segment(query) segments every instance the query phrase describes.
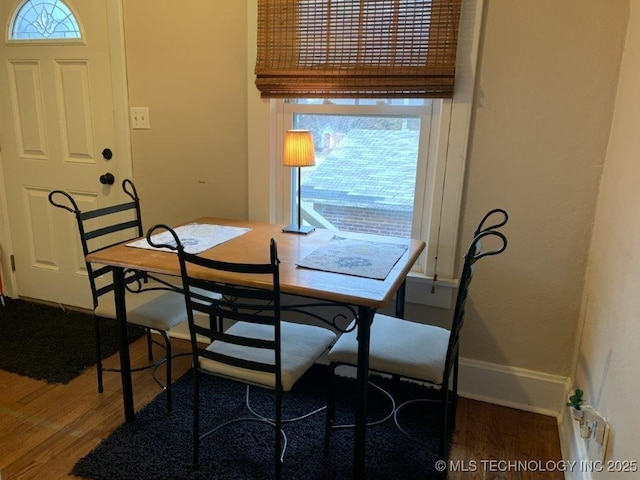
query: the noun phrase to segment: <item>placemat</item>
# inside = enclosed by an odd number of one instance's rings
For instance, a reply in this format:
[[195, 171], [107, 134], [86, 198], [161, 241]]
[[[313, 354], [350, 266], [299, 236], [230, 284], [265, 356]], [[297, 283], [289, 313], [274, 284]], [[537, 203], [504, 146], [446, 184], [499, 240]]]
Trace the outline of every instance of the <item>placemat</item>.
[[[244, 234], [251, 230], [250, 228], [193, 223], [187, 225], [181, 226], [174, 229], [186, 252], [192, 254], [197, 254]], [[162, 244], [175, 245], [175, 242], [170, 232], [166, 231], [151, 236], [155, 243]], [[127, 246], [148, 249], [156, 249], [149, 244], [145, 238], [127, 244]], [[175, 251], [165, 248], [157, 249], [176, 253]]]
[[334, 236], [327, 244], [317, 249], [297, 263], [299, 267], [376, 279], [383, 280], [407, 249], [407, 245], [392, 243], [360, 240]]

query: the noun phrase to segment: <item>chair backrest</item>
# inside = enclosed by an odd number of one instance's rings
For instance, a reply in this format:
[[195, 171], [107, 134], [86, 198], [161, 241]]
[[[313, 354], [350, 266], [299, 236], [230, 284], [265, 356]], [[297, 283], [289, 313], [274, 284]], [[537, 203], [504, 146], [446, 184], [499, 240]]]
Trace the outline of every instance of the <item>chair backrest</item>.
[[[493, 209], [486, 213], [479, 223], [473, 235], [474, 240], [480, 233], [484, 232], [499, 229], [507, 223], [509, 217], [506, 211], [497, 207], [496, 209]], [[487, 226], [484, 225], [489, 219], [498, 215], [502, 217], [500, 221]], [[475, 254], [475, 248], [482, 246], [480, 243], [472, 242], [471, 247], [467, 255], [471, 252], [471, 254]]]
[[[507, 240], [504, 234], [496, 229], [506, 224], [508, 216], [504, 210], [496, 209], [488, 213], [481, 221], [465, 256], [453, 316], [445, 366], [445, 379], [449, 377], [450, 370], [454, 366], [454, 362], [458, 355], [460, 335], [464, 322], [465, 316], [465, 306], [468, 295], [469, 289], [475, 268], [475, 263], [483, 257], [497, 255], [503, 252], [507, 246]], [[491, 214], [496, 212], [500, 212], [505, 216], [503, 221], [489, 227], [483, 227], [484, 222]], [[482, 240], [494, 237], [498, 240], [498, 246], [487, 251], [483, 251], [482, 246]]]
[[[279, 269], [279, 263], [276, 240], [272, 238], [270, 244], [270, 262], [262, 264], [233, 263], [208, 259], [186, 252], [175, 231], [165, 225], [156, 225], [147, 232], [147, 240], [153, 247], [175, 249], [179, 259], [194, 359], [194, 367], [199, 368], [201, 358], [207, 358], [231, 366], [275, 374], [275, 386], [281, 386], [281, 338], [280, 325], [281, 315]], [[257, 338], [250, 336], [232, 335], [218, 330], [211, 321], [202, 326], [195, 322], [195, 312], [201, 312], [212, 318], [222, 318], [266, 327], [269, 331], [268, 335]], [[221, 277], [233, 277], [237, 274], [248, 275], [259, 279], [264, 288], [253, 288], [230, 282], [206, 280], [202, 278], [206, 270], [217, 270]], [[237, 356], [212, 352], [198, 342], [197, 335], [208, 337], [211, 342], [220, 341], [239, 347]], [[244, 348], [260, 349], [265, 362], [243, 359], [240, 352]], [[155, 243], [152, 236], [160, 230], [167, 230], [173, 237], [173, 243]], [[203, 291], [217, 295], [203, 296]]]
[[[61, 190], [54, 190], [50, 192], [48, 198], [51, 205], [69, 211], [75, 215], [84, 256], [110, 246], [137, 238], [143, 235], [139, 198], [132, 180], [126, 179], [122, 183], [123, 190], [130, 197], [132, 201], [124, 203], [83, 212], [70, 194]], [[85, 261], [95, 309], [97, 307], [99, 297], [114, 289], [112, 275], [107, 275], [104, 279], [107, 283], [98, 288], [96, 278], [112, 273], [113, 267], [109, 266], [101, 266], [95, 269], [91, 263]], [[136, 274], [127, 278], [127, 284], [143, 278], [145, 274]], [[62, 197], [57, 202], [57, 197]], [[64, 202], [69, 204], [59, 203]]]
[[[509, 217], [506, 211], [497, 207], [496, 209], [493, 209], [486, 213], [479, 223], [474, 233], [474, 238], [478, 235], [483, 232], [497, 229], [503, 226], [507, 223]], [[492, 217], [498, 214], [502, 216], [502, 220], [498, 222], [488, 226], [483, 225]]]

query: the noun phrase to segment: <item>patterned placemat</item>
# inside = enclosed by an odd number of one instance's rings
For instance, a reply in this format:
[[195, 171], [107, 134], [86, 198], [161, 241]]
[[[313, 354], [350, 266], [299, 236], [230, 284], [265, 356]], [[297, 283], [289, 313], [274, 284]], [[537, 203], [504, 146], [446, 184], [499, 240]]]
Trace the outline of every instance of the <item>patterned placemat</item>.
[[[186, 252], [192, 254], [197, 254], [218, 245], [228, 241], [250, 231], [250, 228], [205, 224], [192, 223], [174, 229]], [[151, 236], [155, 244], [162, 244], [175, 245], [175, 241], [169, 232], [165, 231]], [[127, 244], [127, 246], [148, 249], [154, 249], [145, 238]], [[175, 251], [162, 248], [163, 251]]]
[[296, 264], [300, 267], [382, 280], [387, 276], [389, 272], [408, 248], [408, 246], [400, 244], [352, 239], [334, 236], [327, 244], [317, 249]]

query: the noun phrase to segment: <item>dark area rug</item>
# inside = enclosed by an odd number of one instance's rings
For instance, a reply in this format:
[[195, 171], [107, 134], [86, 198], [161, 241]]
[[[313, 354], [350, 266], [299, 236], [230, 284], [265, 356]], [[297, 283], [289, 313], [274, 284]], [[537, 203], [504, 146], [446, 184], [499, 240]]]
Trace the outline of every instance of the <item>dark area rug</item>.
[[[90, 314], [23, 300], [6, 298], [4, 308], [0, 307], [0, 369], [48, 382], [66, 384], [96, 363], [94, 316]], [[117, 323], [113, 320], [103, 318], [101, 327], [103, 357], [105, 358], [117, 352]], [[129, 340], [132, 341], [144, 334], [144, 330], [137, 327], [129, 327]]]
[[[75, 465], [72, 474], [86, 478], [117, 480], [203, 480], [260, 479], [273, 478], [274, 435], [272, 427], [253, 422], [237, 423], [221, 429], [201, 442], [201, 467], [192, 471], [192, 374], [190, 370], [174, 384], [174, 411], [171, 417], [166, 416], [164, 392], [138, 413], [135, 422], [123, 425]], [[437, 411], [435, 406], [427, 407], [423, 403], [414, 408], [409, 406], [403, 416], [403, 425], [409, 425], [428, 445], [423, 447], [402, 435], [391, 420], [367, 430], [367, 479], [427, 480], [444, 478], [435, 470], [438, 442]], [[323, 456], [323, 442], [325, 427], [325, 412], [284, 426], [288, 441], [283, 472], [283, 479], [352, 479], [353, 429], [337, 430], [333, 432], [329, 457]], [[201, 432], [231, 418], [249, 416], [244, 404], [245, 386], [231, 381], [205, 375], [202, 384]], [[314, 366], [296, 385], [293, 391], [285, 394], [283, 413], [285, 418], [295, 416], [324, 405], [326, 367]], [[353, 423], [353, 404], [355, 380], [339, 377], [337, 384], [337, 423]], [[272, 393], [258, 388], [251, 388], [251, 404], [260, 414], [269, 415], [273, 407]], [[382, 418], [389, 407], [389, 401], [372, 389], [369, 396], [371, 418]], [[399, 399], [427, 394], [426, 389], [402, 382], [394, 394]]]

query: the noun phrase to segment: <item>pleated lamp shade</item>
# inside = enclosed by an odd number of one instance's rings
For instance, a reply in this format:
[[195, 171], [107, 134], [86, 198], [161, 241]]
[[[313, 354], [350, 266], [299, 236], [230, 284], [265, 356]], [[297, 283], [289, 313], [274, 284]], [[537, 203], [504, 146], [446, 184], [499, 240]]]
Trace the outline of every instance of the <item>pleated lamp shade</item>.
[[303, 167], [315, 165], [315, 155], [313, 137], [309, 130], [295, 129], [297, 130], [289, 130], [285, 132], [283, 160], [283, 165], [291, 167]]

